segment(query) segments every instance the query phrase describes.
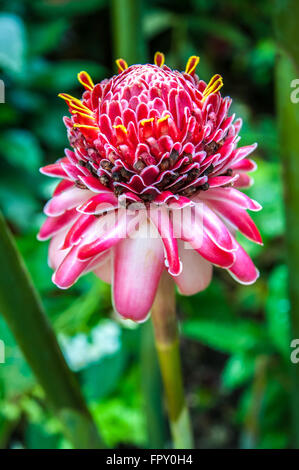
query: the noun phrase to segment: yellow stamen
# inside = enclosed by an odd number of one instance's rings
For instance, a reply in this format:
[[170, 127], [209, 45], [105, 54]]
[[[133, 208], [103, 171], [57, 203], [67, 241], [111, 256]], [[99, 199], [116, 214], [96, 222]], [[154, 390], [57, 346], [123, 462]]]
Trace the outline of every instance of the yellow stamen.
[[200, 60], [200, 57], [198, 56], [191, 56], [188, 60], [186, 66], [185, 73], [190, 74], [192, 74], [197, 66]]
[[128, 68], [128, 66], [127, 62], [123, 59], [119, 58], [121, 59], [117, 59], [116, 62], [117, 65], [119, 70], [122, 72], [126, 69]]
[[221, 76], [217, 74], [213, 76], [205, 89], [203, 93], [203, 97], [202, 101], [203, 101], [211, 94], [213, 94], [219, 91], [219, 90], [223, 85], [223, 80]]
[[98, 130], [100, 129], [96, 126], [94, 126], [90, 125], [78, 124], [77, 123], [72, 126], [75, 128], [81, 128], [94, 129]]
[[94, 117], [88, 114], [86, 114], [76, 110], [72, 110], [71, 113], [73, 114], [77, 114], [84, 117], [91, 119], [95, 120], [94, 119]]
[[170, 116], [168, 113], [167, 115], [163, 116], [165, 117], [159, 118], [157, 122], [159, 123], [164, 122], [164, 121], [169, 119], [170, 117]]
[[164, 65], [165, 61], [165, 55], [162, 53], [158, 51], [157, 51], [154, 56], [154, 61], [155, 65], [160, 66], [158, 67], [162, 67]]
[[149, 119], [144, 119], [140, 121], [140, 123], [143, 127], [147, 122], [153, 122], [154, 120], [154, 118], [147, 118]]
[[74, 103], [80, 108], [87, 109], [88, 109], [80, 100], [68, 94], [64, 93], [62, 93], [58, 94], [58, 98], [59, 97], [66, 101], [71, 107], [73, 102]]
[[93, 116], [93, 113], [89, 108], [85, 107], [79, 107], [74, 104], [75, 103], [69, 102], [69, 106], [73, 107], [72, 108], [72, 111], [70, 112], [75, 113], [78, 111], [82, 112], [83, 111], [85, 112], [83, 113], [87, 113]]
[[121, 125], [113, 125], [113, 128], [117, 129], [120, 128], [126, 135], [128, 131], [127, 130], [125, 126], [120, 124]]
[[81, 71], [78, 75], [77, 74], [78, 80], [83, 86], [91, 91], [94, 87], [94, 84], [89, 74], [85, 71]]

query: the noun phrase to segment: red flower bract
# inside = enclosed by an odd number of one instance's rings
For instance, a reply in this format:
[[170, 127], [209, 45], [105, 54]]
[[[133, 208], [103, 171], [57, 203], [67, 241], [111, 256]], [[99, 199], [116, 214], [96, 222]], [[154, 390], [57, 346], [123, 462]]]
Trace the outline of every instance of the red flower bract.
[[[77, 77], [86, 89], [81, 100], [66, 94], [59, 94], [67, 102], [71, 116], [64, 119], [73, 151], [65, 150], [65, 157], [41, 169], [44, 174], [62, 179], [44, 210], [48, 218], [40, 230], [39, 239], [52, 238], [49, 250], [49, 263], [54, 270], [53, 281], [61, 288], [68, 288], [84, 273], [92, 271], [105, 281], [112, 283], [115, 309], [123, 316], [140, 322], [145, 319], [151, 307], [162, 271], [166, 268], [183, 294], [190, 295], [204, 289], [210, 282], [213, 264], [226, 269], [241, 283], [250, 284], [256, 280], [258, 273], [249, 257], [234, 237], [237, 229], [254, 242], [261, 243], [261, 237], [247, 210], [259, 210], [261, 206], [237, 189], [251, 185], [251, 180], [247, 173], [255, 169], [255, 163], [246, 157], [256, 148], [256, 144], [237, 148], [241, 120], [228, 115], [231, 99], [221, 97], [222, 77], [216, 74], [208, 84], [198, 78], [194, 71], [200, 59], [194, 55], [189, 59], [184, 74], [165, 67], [163, 54], [157, 52], [154, 64], [128, 66], [123, 59], [118, 60], [119, 74], [94, 86], [87, 72], [80, 72]], [[188, 211], [188, 217], [183, 217], [184, 212]]]

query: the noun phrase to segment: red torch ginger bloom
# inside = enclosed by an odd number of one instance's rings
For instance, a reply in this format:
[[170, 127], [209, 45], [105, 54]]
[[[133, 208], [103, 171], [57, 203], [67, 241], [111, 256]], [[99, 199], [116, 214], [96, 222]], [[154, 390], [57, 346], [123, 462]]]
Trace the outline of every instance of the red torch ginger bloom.
[[[162, 272], [165, 268], [173, 278], [182, 294], [191, 295], [206, 288], [212, 277], [212, 264], [225, 269], [240, 283], [251, 284], [258, 278], [258, 272], [250, 258], [234, 237], [237, 230], [256, 243], [261, 243], [261, 237], [247, 210], [256, 211], [261, 209], [260, 205], [238, 189], [250, 186], [251, 180], [247, 173], [256, 169], [255, 163], [246, 157], [256, 148], [256, 144], [237, 148], [242, 120], [228, 115], [231, 99], [222, 97], [219, 91], [223, 84], [221, 76], [215, 75], [207, 85], [194, 72], [200, 58], [194, 56], [190, 58], [183, 73], [171, 69], [164, 65], [164, 54], [156, 53], [154, 64], [128, 66], [124, 60], [118, 60], [119, 74], [94, 85], [87, 72], [78, 73], [78, 77], [85, 90], [81, 100], [66, 94], [59, 95], [66, 101], [71, 116], [64, 118], [70, 144], [74, 150], [65, 150], [65, 157], [41, 169], [44, 174], [62, 179], [44, 210], [48, 217], [39, 233], [39, 240], [51, 239], [49, 250], [49, 264], [54, 269], [53, 282], [61, 288], [68, 288], [84, 273], [91, 271], [112, 285], [115, 310], [124, 317], [143, 322], [151, 308]], [[188, 212], [189, 217], [181, 217], [184, 211]]]

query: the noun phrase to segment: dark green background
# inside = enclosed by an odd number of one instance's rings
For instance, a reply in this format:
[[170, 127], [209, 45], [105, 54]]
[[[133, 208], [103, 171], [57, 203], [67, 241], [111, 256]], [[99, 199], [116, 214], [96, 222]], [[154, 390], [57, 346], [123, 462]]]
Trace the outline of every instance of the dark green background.
[[[224, 271], [216, 269], [212, 284], [205, 292], [190, 298], [177, 296], [183, 337], [182, 348], [186, 387], [197, 447], [222, 448], [235, 447], [282, 448], [290, 446], [290, 391], [289, 302], [287, 294], [287, 268], [285, 264], [282, 185], [274, 100], [274, 66], [277, 49], [272, 29], [272, 1], [246, 0], [152, 0], [143, 3], [140, 37], [141, 53], [151, 63], [156, 50], [164, 51], [169, 66], [184, 70], [189, 55], [198, 54], [201, 58], [197, 73], [206, 81], [215, 73], [220, 73], [224, 80], [223, 94], [234, 98], [232, 111], [243, 118], [242, 145], [258, 142], [259, 146], [254, 156], [260, 167], [254, 176], [255, 184], [247, 193], [263, 205], [263, 211], [252, 215], [262, 233], [265, 247], [258, 247], [239, 237], [261, 271], [260, 279], [251, 287], [237, 285]], [[108, 445], [116, 447], [147, 447], [148, 443], [143, 394], [145, 361], [141, 353], [145, 327], [123, 326], [113, 320], [109, 287], [90, 274], [68, 291], [60, 291], [51, 282], [51, 272], [47, 265], [47, 244], [36, 241], [36, 234], [43, 219], [42, 208], [57, 182], [41, 175], [37, 168], [61, 157], [68, 144], [62, 119], [67, 107], [56, 95], [61, 91], [80, 97], [82, 90], [76, 79], [77, 71], [87, 70], [96, 82], [116, 72], [114, 61], [116, 29], [111, 19], [111, 2], [104, 0], [8, 0], [0, 2], [0, 77], [5, 82], [6, 102], [0, 105], [0, 205], [13, 232], [71, 367], [76, 371], [93, 414]], [[58, 421], [50, 412], [42, 391], [30, 371], [4, 322], [0, 316], [0, 338], [6, 342], [6, 365], [0, 364], [0, 447], [53, 448], [69, 447]]]

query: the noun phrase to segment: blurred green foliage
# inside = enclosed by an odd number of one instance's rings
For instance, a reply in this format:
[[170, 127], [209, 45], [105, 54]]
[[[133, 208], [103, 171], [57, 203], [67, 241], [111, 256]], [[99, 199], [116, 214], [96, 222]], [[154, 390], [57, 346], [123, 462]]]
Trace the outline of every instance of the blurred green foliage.
[[[205, 292], [190, 298], [178, 297], [184, 339], [183, 354], [188, 394], [197, 447], [287, 447], [290, 441], [288, 360], [289, 356], [289, 303], [286, 290], [287, 274], [282, 246], [284, 235], [281, 174], [273, 101], [273, 72], [276, 49], [271, 28], [272, 1], [251, 0], [184, 0], [154, 0], [144, 2], [142, 23], [149, 61], [156, 50], [164, 50], [168, 65], [182, 69], [191, 54], [200, 54], [199, 74], [206, 80], [216, 71], [224, 76], [223, 92], [234, 98], [233, 111], [243, 118], [242, 145], [258, 141], [257, 159], [259, 164], [254, 186], [247, 192], [264, 206], [263, 212], [252, 215], [261, 230], [265, 247], [257, 247], [240, 237], [261, 271], [261, 277], [255, 285], [248, 287], [237, 285], [224, 272], [215, 269], [214, 281]], [[5, 104], [0, 104], [0, 205], [13, 231], [58, 337], [69, 364], [78, 375], [84, 394], [108, 444], [112, 446], [147, 446], [147, 438], [141, 390], [140, 351], [140, 328], [124, 326], [113, 319], [109, 287], [89, 274], [68, 291], [60, 291], [51, 283], [51, 271], [47, 264], [47, 246], [36, 241], [36, 233], [43, 219], [41, 208], [57, 183], [39, 174], [38, 167], [62, 156], [63, 148], [68, 145], [62, 118], [67, 109], [56, 94], [63, 91], [80, 96], [76, 73], [86, 69], [97, 82], [114, 71], [109, 4], [108, 0], [2, 0], [0, 18], [0, 77], [5, 83]], [[63, 436], [60, 425], [48, 409], [43, 395], [5, 324], [0, 317], [0, 337], [7, 345], [5, 366], [0, 364], [0, 447], [63, 448], [71, 446]]]

